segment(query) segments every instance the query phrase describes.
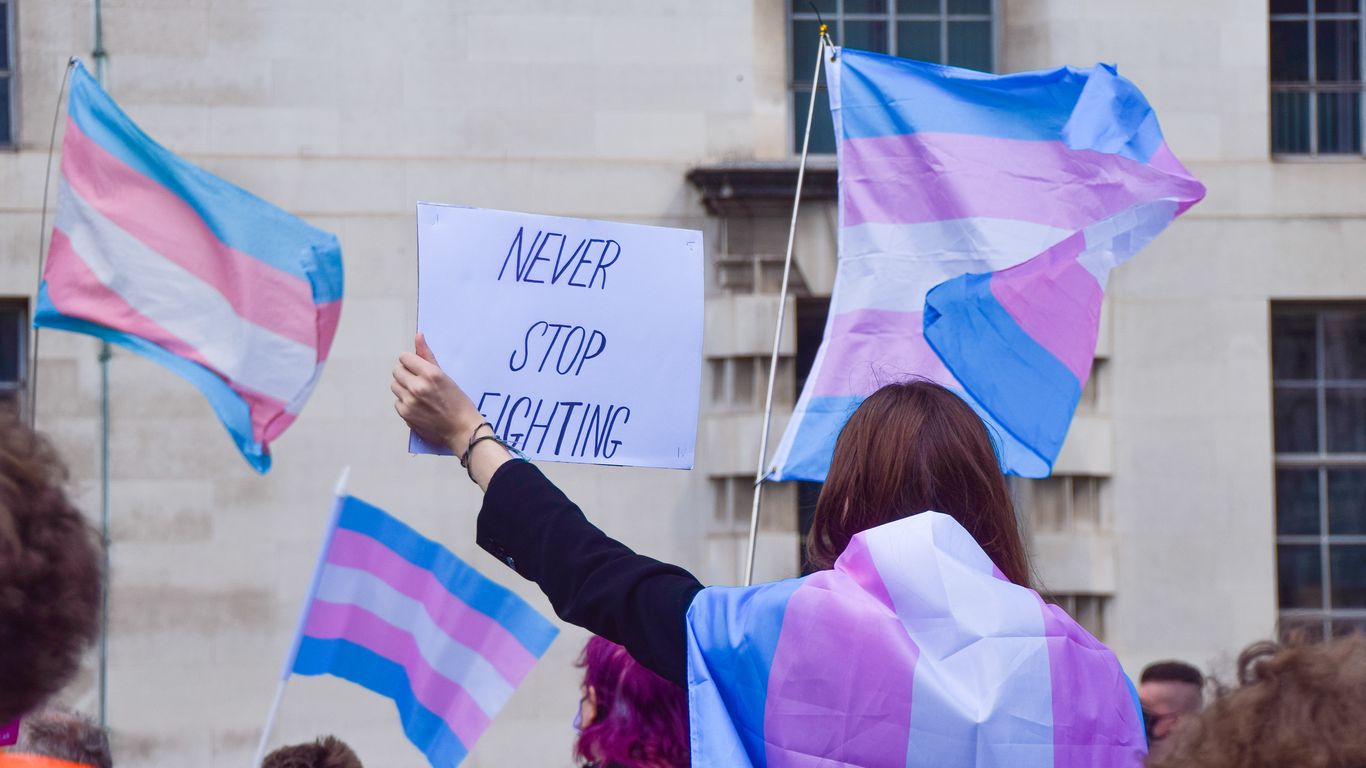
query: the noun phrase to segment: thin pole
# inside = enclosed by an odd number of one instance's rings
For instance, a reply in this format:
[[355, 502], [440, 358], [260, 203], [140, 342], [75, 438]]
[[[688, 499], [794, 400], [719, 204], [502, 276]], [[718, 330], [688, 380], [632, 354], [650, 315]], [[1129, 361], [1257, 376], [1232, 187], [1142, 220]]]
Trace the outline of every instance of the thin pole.
[[251, 768], [258, 768], [262, 763], [282, 702], [286, 685], [295, 663], [308, 615], [318, 588], [325, 559], [334, 536], [346, 496], [350, 470], [348, 465], [342, 471], [335, 488], [333, 509], [324, 537], [291, 643], [291, 647], [286, 657]]
[[766, 467], [776, 373], [786, 309], [786, 304], [793, 253], [795, 233], [809, 147], [809, 142], [820, 74], [828, 41], [826, 25], [821, 24], [819, 34], [818, 52], [813, 78], [795, 192], [786, 251], [778, 314], [770, 363], [762, 432], [755, 482], [745, 572], [745, 586], [752, 585], [763, 484], [767, 476]]
[[[101, 400], [101, 539], [103, 554], [103, 584], [101, 609], [98, 682], [99, 692], [99, 715], [101, 728], [108, 728], [108, 656], [109, 600], [112, 579], [111, 564], [110, 503], [110, 449], [109, 363], [112, 356], [110, 344], [101, 340], [98, 358], [100, 368]], [[103, 45], [102, 22], [102, 0], [92, 0], [93, 49], [91, 54], [95, 64], [95, 78], [101, 88], [105, 88], [105, 66], [107, 55]]]
[[[45, 263], [46, 243], [46, 220], [48, 205], [52, 164], [55, 153], [55, 139], [63, 104], [65, 92], [71, 71], [77, 60], [73, 56], [66, 66], [60, 86], [52, 123], [46, 168], [40, 218], [40, 234], [37, 259], [37, 272], [34, 296], [40, 295]], [[28, 414], [29, 429], [36, 428], [37, 388], [40, 328], [34, 327], [30, 354], [28, 398], [25, 404]]]

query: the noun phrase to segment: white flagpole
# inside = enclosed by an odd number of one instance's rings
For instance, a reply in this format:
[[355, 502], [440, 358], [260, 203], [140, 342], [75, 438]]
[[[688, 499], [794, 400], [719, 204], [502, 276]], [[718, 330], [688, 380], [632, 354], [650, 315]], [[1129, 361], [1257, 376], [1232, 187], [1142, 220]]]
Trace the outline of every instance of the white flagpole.
[[318, 587], [325, 558], [335, 533], [341, 510], [346, 496], [350, 467], [346, 466], [342, 471], [335, 488], [333, 508], [329, 524], [326, 530], [296, 628], [267, 717], [251, 768], [258, 768], [263, 762], [284, 695], [286, 685], [295, 662], [309, 611]]
[[766, 466], [776, 372], [784, 322], [797, 219], [803, 184], [818, 85], [824, 54], [828, 44], [827, 25], [821, 24], [819, 31], [818, 53], [813, 76], [805, 130], [799, 166], [787, 244], [778, 314], [770, 363], [765, 408], [754, 490], [745, 573], [745, 586], [752, 585], [763, 483], [767, 476]]

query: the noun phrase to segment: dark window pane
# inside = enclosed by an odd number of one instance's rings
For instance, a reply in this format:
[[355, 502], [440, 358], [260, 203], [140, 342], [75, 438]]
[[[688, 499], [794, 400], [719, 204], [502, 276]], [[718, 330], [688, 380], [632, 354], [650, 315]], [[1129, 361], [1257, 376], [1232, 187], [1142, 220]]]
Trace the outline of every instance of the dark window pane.
[[1275, 450], [1279, 453], [1313, 453], [1318, 451], [1318, 436], [1316, 402], [1316, 392], [1312, 389], [1297, 389], [1277, 387], [1274, 394]]
[[1278, 546], [1278, 576], [1279, 604], [1281, 608], [1318, 608], [1322, 606], [1322, 587], [1321, 556], [1319, 545], [1283, 544]]
[[790, 75], [794, 83], [809, 83], [814, 72], [819, 44], [819, 23], [815, 21], [794, 20], [792, 24], [792, 37], [790, 41], [793, 65]]
[[947, 7], [948, 13], [953, 14], [973, 14], [986, 15], [990, 14], [990, 0], [948, 0]]
[[1306, 92], [1273, 92], [1271, 96], [1272, 126], [1272, 152], [1283, 154], [1306, 154], [1311, 151], [1310, 136], [1310, 94]]
[[1366, 388], [1336, 388], [1328, 387], [1325, 391], [1325, 422], [1327, 426], [1327, 451], [1331, 453], [1346, 452], [1366, 452]]
[[1307, 0], [1271, 0], [1270, 5], [1270, 12], [1273, 14], [1286, 13], [1307, 13]]
[[898, 4], [898, 13], [921, 14], [938, 15], [941, 10], [940, 0], [901, 0]]
[[9, 77], [2, 77], [0, 81], [0, 146], [9, 145], [13, 143], [12, 127], [10, 107], [11, 103], [10, 92], [11, 82]]
[[940, 24], [936, 22], [918, 22], [898, 22], [897, 55], [899, 56], [938, 63], [943, 61], [940, 43]]
[[889, 51], [888, 24], [882, 21], [845, 21], [844, 26], [844, 40], [842, 44], [852, 48], [875, 52], [885, 53]]
[[[833, 154], [835, 150], [835, 140], [833, 124], [828, 101], [828, 92], [822, 88], [817, 94], [810, 144], [810, 152]], [[809, 106], [810, 90], [795, 90], [793, 99], [795, 134], [793, 147], [795, 152], [800, 153], [805, 129], [807, 111]]]
[[1318, 469], [1277, 469], [1276, 474], [1276, 499], [1277, 533], [1283, 535], [1317, 535], [1320, 529], [1319, 474]]
[[1360, 22], [1355, 20], [1316, 21], [1315, 35], [1316, 77], [1317, 82], [1342, 82], [1355, 81], [1360, 78], [1360, 42], [1359, 38]]
[[1366, 619], [1335, 619], [1332, 623], [1332, 630], [1334, 637], [1342, 637], [1351, 634], [1357, 634], [1366, 633]]
[[1291, 642], [1295, 641], [1308, 642], [1314, 642], [1321, 641], [1324, 637], [1324, 622], [1322, 618], [1283, 618], [1280, 623], [1279, 637], [1282, 642]]
[[1360, 107], [1360, 93], [1317, 93], [1318, 153], [1323, 154], [1356, 154], [1361, 152]]
[[10, 60], [9, 29], [8, 21], [10, 8], [8, 2], [0, 2], [0, 68], [9, 68], [12, 64]]
[[1272, 21], [1270, 32], [1270, 69], [1272, 82], [1307, 82], [1309, 77], [1308, 23], [1300, 21]]
[[1315, 13], [1355, 13], [1358, 9], [1358, 0], [1317, 0], [1315, 7]]
[[956, 66], [988, 72], [992, 69], [991, 22], [948, 22], [948, 50], [947, 63]]
[[22, 368], [22, 335], [25, 331], [22, 313], [13, 307], [0, 307], [0, 383], [14, 383], [19, 381]]
[[845, 13], [886, 13], [887, 9], [887, 4], [886, 0], [845, 0]]
[[1312, 380], [1317, 378], [1317, 369], [1315, 357], [1316, 341], [1316, 314], [1279, 312], [1272, 317], [1272, 335], [1273, 377], [1277, 380]]
[[1366, 311], [1355, 311], [1345, 310], [1324, 312], [1325, 377], [1329, 379], [1351, 379], [1366, 380]]
[[1329, 505], [1329, 523], [1330, 533], [1338, 535], [1366, 535], [1366, 468], [1328, 469], [1327, 474]]
[[826, 18], [833, 21], [833, 15], [837, 13], [836, 0], [792, 0], [791, 9], [794, 13], [812, 13], [812, 4], [822, 14], [831, 14]]
[[1330, 575], [1332, 586], [1332, 605], [1334, 609], [1349, 608], [1366, 608], [1366, 545], [1339, 545], [1330, 547]]

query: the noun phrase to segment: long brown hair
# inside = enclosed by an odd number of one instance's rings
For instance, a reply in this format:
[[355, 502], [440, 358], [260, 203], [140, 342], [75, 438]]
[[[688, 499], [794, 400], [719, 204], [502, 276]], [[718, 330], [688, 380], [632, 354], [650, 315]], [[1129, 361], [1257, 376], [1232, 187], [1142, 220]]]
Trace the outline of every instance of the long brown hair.
[[943, 387], [923, 379], [884, 386], [865, 399], [842, 430], [817, 505], [807, 545], [808, 562], [815, 568], [830, 568], [856, 533], [931, 509], [954, 517], [976, 540], [1006, 577], [1018, 585], [1029, 586], [1029, 568], [1008, 489], [983, 421], [961, 398]]

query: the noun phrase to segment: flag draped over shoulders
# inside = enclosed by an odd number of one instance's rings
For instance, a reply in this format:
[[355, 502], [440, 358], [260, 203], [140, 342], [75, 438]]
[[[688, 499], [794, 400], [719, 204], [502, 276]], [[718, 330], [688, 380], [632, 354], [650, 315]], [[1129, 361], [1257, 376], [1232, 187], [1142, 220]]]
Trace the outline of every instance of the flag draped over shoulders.
[[839, 193], [839, 261], [824, 338], [772, 465], [776, 479], [824, 480], [838, 432], [863, 398], [884, 384], [914, 376], [931, 379], [955, 391], [973, 406], [990, 428], [1006, 472], [1031, 477], [1048, 476], [1090, 372], [1100, 321], [1100, 307], [1109, 271], [1130, 257], [1204, 195], [1204, 189], [1175, 158], [1162, 136], [1155, 114], [1137, 87], [1106, 64], [1000, 76], [839, 48], [826, 67], [838, 145]]
[[1091, 768], [1140, 765], [1147, 748], [1136, 693], [1112, 652], [1055, 606], [1045, 604], [1033, 590], [1008, 582], [966, 530], [948, 515], [928, 511], [857, 534], [831, 570], [781, 582], [741, 588], [707, 587], [694, 600], [688, 614], [688, 676], [693, 766], [904, 766], [909, 765]]
[[176, 372], [200, 389], [250, 465], [262, 473], [270, 467], [269, 446], [295, 419], [314, 388], [331, 347], [340, 314], [343, 285], [341, 253], [336, 237], [175, 156], [144, 133], [78, 63], [73, 66], [51, 243], [36, 304], [34, 325], [88, 334], [132, 350]]

